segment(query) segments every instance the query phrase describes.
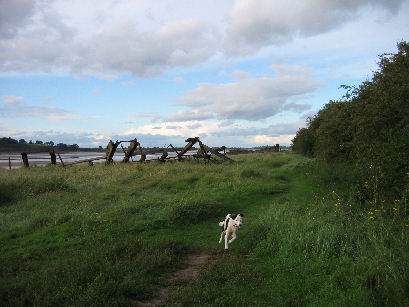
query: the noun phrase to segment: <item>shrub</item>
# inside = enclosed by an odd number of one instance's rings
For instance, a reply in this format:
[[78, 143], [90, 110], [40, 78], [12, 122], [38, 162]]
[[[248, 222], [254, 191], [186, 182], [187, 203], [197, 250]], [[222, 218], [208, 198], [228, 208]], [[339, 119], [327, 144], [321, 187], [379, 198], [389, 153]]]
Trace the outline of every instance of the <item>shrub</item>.
[[379, 71], [375, 72], [371, 81], [365, 81], [358, 87], [341, 86], [348, 90], [342, 101], [331, 101], [321, 109], [315, 117], [309, 120], [308, 127], [298, 131], [293, 141], [293, 149], [297, 152], [330, 162], [339, 161], [348, 161], [351, 167], [358, 171], [356, 193], [365, 199], [367, 192], [360, 189], [372, 174], [375, 167], [377, 171], [377, 177], [376, 192], [389, 200], [400, 198], [406, 182], [406, 174], [409, 170], [409, 48], [409, 44], [401, 41], [398, 45], [398, 52], [392, 55], [384, 54], [380, 56], [379, 65]]

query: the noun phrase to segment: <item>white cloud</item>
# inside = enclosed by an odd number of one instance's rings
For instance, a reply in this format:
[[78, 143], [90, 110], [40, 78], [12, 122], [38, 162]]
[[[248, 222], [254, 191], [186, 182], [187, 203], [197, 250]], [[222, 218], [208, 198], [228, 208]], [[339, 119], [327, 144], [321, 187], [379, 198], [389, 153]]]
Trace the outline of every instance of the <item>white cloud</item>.
[[7, 107], [0, 108], [0, 117], [7, 118], [11, 117], [14, 118], [22, 117], [23, 118], [30, 118], [39, 117], [50, 121], [54, 121], [58, 122], [59, 121], [74, 120], [88, 118], [77, 114], [78, 113], [58, 108], [51, 107], [33, 106], [20, 106], [18, 105], [11, 108]]
[[131, 86], [136, 84], [136, 82], [134, 81], [124, 81], [126, 82], [121, 82], [121, 85], [124, 86]]
[[[246, 78], [240, 78], [235, 82], [220, 84], [201, 83], [198, 88], [186, 91], [183, 96], [176, 98], [177, 104], [191, 108], [193, 114], [205, 114], [210, 118], [210, 114], [214, 114], [217, 119], [233, 119], [258, 120], [267, 118], [275, 115], [285, 110], [292, 109], [298, 111], [303, 111], [309, 108], [309, 105], [295, 103], [294, 101], [298, 96], [313, 92], [324, 84], [320, 81], [312, 79], [312, 69], [301, 66], [291, 66], [282, 64], [273, 66], [277, 74], [271, 77], [262, 77], [258, 78], [252, 77], [246, 74]], [[182, 111], [168, 117], [180, 120]]]
[[295, 137], [295, 134], [292, 134], [288, 135], [282, 135], [278, 137], [276, 137], [265, 135], [257, 135], [252, 138], [251, 137], [251, 141], [257, 144], [262, 145], [282, 144], [290, 144], [292, 139]]
[[239, 70], [234, 70], [231, 75], [236, 79], [246, 79], [251, 78], [251, 74], [245, 71]]
[[221, 122], [205, 120], [203, 121], [175, 122], [173, 126], [163, 123], [152, 125], [145, 125], [140, 127], [127, 130], [121, 133], [121, 135], [128, 136], [136, 136], [139, 141], [140, 136], [155, 136], [151, 141], [145, 140], [151, 142], [156, 138], [163, 140], [168, 138], [173, 140], [169, 142], [173, 144], [183, 145], [183, 140], [188, 137], [199, 136], [201, 140], [210, 146], [219, 146], [223, 145], [230, 146], [251, 146], [263, 144], [290, 144], [291, 140], [294, 136], [298, 129], [305, 126], [305, 121], [297, 121], [288, 123], [272, 124], [262, 127], [249, 127], [241, 123], [233, 121], [225, 121]]
[[52, 141], [56, 144], [60, 143], [71, 144], [77, 144], [82, 147], [99, 146], [99, 145], [106, 146], [109, 140], [109, 135], [103, 135], [99, 133], [79, 132], [70, 132], [51, 130], [29, 130], [11, 129], [9, 130], [5, 130], [3, 133], [15, 139], [19, 139], [24, 138], [26, 141], [33, 140]]
[[24, 103], [24, 98], [20, 96], [12, 96], [7, 95], [3, 96], [3, 103], [8, 106], [16, 106], [23, 105]]
[[123, 140], [133, 138], [137, 138], [142, 146], [166, 146], [171, 143], [176, 146], [184, 146], [186, 138], [195, 136], [199, 136], [203, 142], [209, 146], [244, 146], [269, 145], [278, 143], [283, 144], [290, 144], [291, 140], [299, 128], [306, 125], [300, 121], [282, 124], [273, 124], [263, 128], [247, 127], [239, 123], [230, 121], [223, 122], [205, 121], [192, 121], [190, 122], [179, 122], [174, 125], [170, 126], [165, 123], [157, 125], [147, 125], [120, 132], [110, 133], [91, 131], [84, 132], [47, 130], [30, 130], [8, 129], [0, 125], [1, 133], [17, 139], [22, 138], [27, 140], [31, 139], [47, 141], [51, 140], [56, 143], [61, 142], [68, 144], [76, 143], [83, 147], [98, 146], [105, 146], [110, 139], [115, 140]]
[[232, 55], [240, 55], [253, 54], [265, 46], [274, 45], [285, 44], [291, 41], [294, 37], [301, 36], [313, 36], [330, 31], [356, 18], [362, 13], [372, 9], [379, 9], [384, 10], [389, 13], [396, 13], [403, 0], [351, 0], [343, 1], [309, 0], [300, 1], [296, 0], [281, 1], [261, 0], [237, 0], [228, 18], [230, 23], [224, 35], [224, 48], [227, 54]]
[[[27, 25], [22, 25], [7, 38], [0, 41], [1, 61], [0, 70], [4, 72], [29, 72], [33, 71], [54, 72], [63, 70], [77, 74], [91, 74], [105, 80], [116, 80], [118, 73], [130, 73], [139, 77], [151, 77], [159, 74], [169, 68], [180, 66], [190, 66], [207, 60], [213, 55], [216, 48], [216, 42], [217, 30], [208, 22], [193, 18], [162, 22], [148, 27], [137, 21], [146, 19], [120, 9], [128, 6], [138, 14], [144, 14], [136, 7], [129, 4], [133, 2], [122, 2], [112, 3], [113, 9], [108, 11], [119, 15], [108, 16], [104, 11], [98, 15], [82, 5], [83, 14], [90, 18], [88, 23], [74, 15], [80, 13], [58, 2], [56, 3], [42, 3], [33, 11]], [[109, 6], [106, 2], [100, 1], [95, 7]], [[7, 12], [7, 4], [2, 4]], [[74, 2], [73, 7], [80, 4]]]
[[211, 0], [196, 3], [186, 0], [170, 0], [157, 2], [147, 1], [121, 1], [99, 0], [88, 1], [86, 6], [82, 0], [62, 1], [0, 0], [0, 72], [32, 72], [90, 74], [105, 80], [115, 80], [120, 74], [129, 73], [142, 78], [147, 78], [158, 75], [169, 69], [196, 65], [218, 56], [229, 56], [254, 54], [264, 47], [279, 44], [285, 45], [296, 37], [310, 37], [329, 32], [359, 17], [366, 12], [377, 11], [395, 15], [404, 0], [354, 0], [338, 1], [316, 0], [290, 1], [252, 0], [222, 1]]
[[31, 0], [11, 0], [13, 1], [5, 0], [0, 0], [0, 38], [9, 38], [15, 35], [19, 28], [27, 24], [32, 13], [33, 13], [35, 2]]
[[195, 110], [191, 110], [187, 111], [183, 110], [179, 110], [176, 114], [172, 114], [168, 116], [163, 117], [161, 121], [168, 122], [181, 122], [186, 121], [203, 120], [210, 119], [214, 117], [212, 113], [210, 112], [202, 112]]
[[185, 83], [185, 82], [184, 78], [180, 76], [177, 76], [173, 78], [173, 82], [178, 83]]
[[155, 112], [142, 112], [135, 114], [127, 115], [127, 118], [134, 119], [143, 119], [152, 118], [153, 121], [155, 121], [160, 117], [159, 113]]

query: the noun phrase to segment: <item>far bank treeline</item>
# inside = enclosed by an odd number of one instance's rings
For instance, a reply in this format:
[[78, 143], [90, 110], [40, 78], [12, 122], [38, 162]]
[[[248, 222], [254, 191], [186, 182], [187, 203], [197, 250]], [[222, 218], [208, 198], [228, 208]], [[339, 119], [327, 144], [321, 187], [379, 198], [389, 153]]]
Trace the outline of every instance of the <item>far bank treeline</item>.
[[76, 144], [69, 145], [62, 143], [55, 144], [53, 141], [46, 142], [40, 141], [27, 141], [23, 139], [17, 140], [10, 137], [0, 137], [0, 152], [13, 152], [34, 151], [38, 151], [54, 149], [60, 151], [79, 151], [77, 150], [86, 151], [105, 151], [100, 145], [98, 148], [81, 148]]
[[307, 127], [299, 130], [293, 140], [293, 151], [332, 163], [347, 163], [354, 171], [351, 180], [355, 186], [355, 194], [363, 200], [371, 199], [374, 204], [387, 200], [396, 200], [400, 197], [406, 197], [409, 174], [409, 43], [400, 41], [397, 46], [399, 51], [395, 54], [384, 54], [379, 57], [379, 70], [375, 72], [371, 80], [366, 81], [357, 87], [344, 86], [346, 93], [341, 101], [331, 101], [321, 109], [315, 117], [309, 119]]

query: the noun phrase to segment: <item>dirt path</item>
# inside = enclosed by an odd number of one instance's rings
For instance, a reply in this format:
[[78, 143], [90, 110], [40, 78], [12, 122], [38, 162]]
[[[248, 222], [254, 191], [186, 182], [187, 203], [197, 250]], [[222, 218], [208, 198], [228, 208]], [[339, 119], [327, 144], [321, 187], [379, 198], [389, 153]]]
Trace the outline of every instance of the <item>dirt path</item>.
[[147, 301], [136, 301], [134, 305], [141, 307], [164, 306], [165, 302], [171, 291], [169, 287], [191, 281], [196, 279], [199, 275], [204, 265], [210, 261], [210, 255], [206, 254], [196, 254], [194, 255], [190, 255], [188, 256], [185, 264], [185, 268], [179, 270], [173, 273], [173, 276], [167, 281], [167, 286], [160, 289], [157, 297]]

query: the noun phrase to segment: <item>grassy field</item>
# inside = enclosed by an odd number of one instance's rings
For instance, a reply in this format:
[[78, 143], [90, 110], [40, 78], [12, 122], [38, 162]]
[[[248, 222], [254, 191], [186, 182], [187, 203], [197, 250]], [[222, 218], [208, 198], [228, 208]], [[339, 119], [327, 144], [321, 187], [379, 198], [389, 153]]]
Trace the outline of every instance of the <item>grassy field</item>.
[[[350, 170], [340, 165], [323, 165], [291, 153], [265, 153], [233, 156], [237, 163], [212, 164], [190, 161], [183, 163], [150, 164], [80, 165], [68, 168], [50, 167], [0, 171], [0, 306], [35, 306], [125, 306], [155, 297], [158, 291], [181, 265], [189, 254], [208, 253], [215, 259], [204, 268], [197, 280], [173, 286], [166, 306], [264, 306], [287, 305], [378, 306], [409, 306], [409, 228], [408, 211], [404, 199], [380, 208], [368, 208], [354, 201], [349, 192], [348, 179]], [[227, 213], [244, 213], [244, 225], [228, 252], [218, 242], [220, 231], [218, 224]]]

